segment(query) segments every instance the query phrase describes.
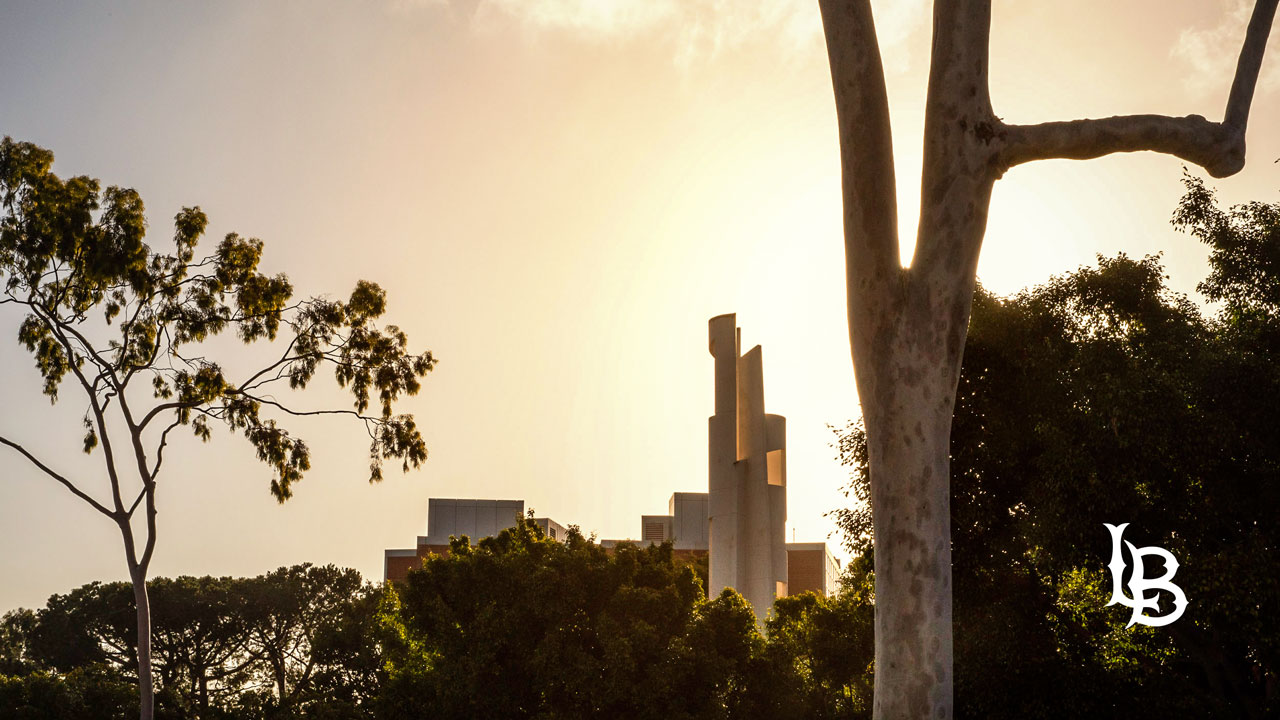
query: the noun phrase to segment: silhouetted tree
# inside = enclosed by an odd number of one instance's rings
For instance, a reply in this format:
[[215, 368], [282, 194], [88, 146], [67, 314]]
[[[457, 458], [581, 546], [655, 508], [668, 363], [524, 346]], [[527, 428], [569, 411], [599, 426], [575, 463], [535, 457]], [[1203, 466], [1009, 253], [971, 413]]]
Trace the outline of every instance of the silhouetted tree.
[[[872, 645], [869, 583], [830, 599], [804, 593], [778, 602], [762, 637], [749, 604], [731, 589], [708, 601], [691, 566], [673, 558], [670, 545], [639, 548], [624, 543], [611, 554], [574, 531], [564, 546], [545, 539], [536, 525], [523, 526], [473, 548], [465, 539], [400, 588], [412, 602], [402, 606], [397, 588], [363, 585], [354, 571], [306, 565], [284, 568], [256, 578], [158, 578], [152, 581], [156, 716], [162, 720], [271, 720], [446, 717], [576, 718], [596, 715], [694, 720], [770, 717], [821, 720], [869, 717]], [[91, 583], [50, 599], [46, 608], [7, 615], [0, 638], [7, 638], [5, 656], [21, 656], [13, 672], [0, 672], [0, 717], [76, 717], [91, 703], [94, 717], [118, 718], [137, 713], [138, 697], [130, 691], [135, 616], [119, 600], [131, 596], [129, 585]]]
[[250, 651], [257, 661], [252, 669], [262, 684], [272, 689], [279, 708], [285, 712], [309, 699], [315, 677], [321, 667], [322, 658], [316, 652], [321, 637], [336, 632], [340, 623], [351, 618], [349, 610], [365, 589], [359, 573], [350, 569], [340, 569], [333, 565], [318, 567], [306, 564], [280, 569], [245, 582], [246, 609], [240, 621], [247, 632]]
[[754, 657], [761, 642], [751, 610], [736, 593], [707, 602], [693, 568], [675, 563], [669, 544], [641, 548], [624, 543], [609, 552], [572, 529], [562, 544], [546, 538], [535, 524], [522, 518], [516, 526], [471, 546], [466, 537], [455, 540], [447, 557], [432, 558], [410, 575], [383, 615], [388, 676], [380, 702], [380, 717], [417, 717], [429, 712], [433, 717], [581, 717], [591, 715], [640, 718], [708, 717], [701, 708], [722, 706], [746, 687], [734, 679]]
[[5, 718], [16, 720], [63, 720], [70, 717], [79, 720], [123, 720], [137, 713], [138, 697], [131, 684], [108, 667], [100, 665], [93, 665], [75, 669], [64, 676], [56, 676], [43, 671], [37, 671], [22, 676], [12, 677], [0, 674], [0, 710]]
[[[382, 661], [376, 640], [375, 611], [381, 591], [363, 582], [355, 570], [303, 565], [282, 568], [257, 578], [201, 577], [157, 578], [149, 581], [153, 628], [153, 667], [157, 678], [158, 716], [201, 718], [284, 718], [336, 716], [348, 718], [369, 716]], [[0, 626], [0, 674], [21, 678], [34, 672], [67, 682], [75, 672], [105, 672], [122, 683], [136, 676], [136, 615], [128, 605], [133, 593], [127, 582], [87, 584], [64, 595], [54, 594], [42, 610], [11, 612]], [[13, 709], [0, 703], [0, 716]]]
[[20, 676], [38, 668], [35, 662], [30, 648], [32, 635], [36, 622], [36, 614], [32, 610], [20, 608], [6, 613], [0, 619], [0, 675]]
[[[270, 487], [277, 501], [284, 502], [310, 465], [309, 447], [279, 424], [278, 418], [307, 415], [347, 415], [360, 421], [370, 436], [371, 482], [381, 479], [383, 459], [401, 459], [405, 471], [422, 463], [427, 450], [411, 415], [393, 415], [393, 404], [403, 394], [415, 394], [434, 361], [430, 353], [409, 354], [407, 337], [398, 327], [374, 325], [386, 309], [386, 293], [373, 283], [360, 281], [346, 302], [316, 298], [294, 301], [292, 286], [283, 274], [268, 276], [257, 271], [263, 243], [228, 233], [210, 256], [196, 258], [196, 247], [208, 221], [199, 208], [186, 208], [176, 215], [172, 253], [155, 252], [144, 241], [146, 222], [139, 194], [80, 175], [63, 181], [51, 172], [52, 152], [6, 138], [0, 144], [0, 282], [4, 286], [0, 302], [24, 313], [18, 339], [34, 355], [46, 395], [56, 401], [67, 377], [87, 405], [83, 451], [101, 450], [105, 478], [71, 478], [12, 438], [0, 435], [0, 441], [116, 525], [123, 541], [136, 612], [140, 715], [145, 720], [152, 718], [151, 623], [146, 581], [156, 542], [156, 491], [170, 431], [184, 427], [206, 441], [217, 422], [242, 435], [274, 473]], [[202, 342], [230, 330], [246, 344], [277, 340], [271, 356], [241, 376], [233, 377], [199, 348]], [[322, 367], [331, 367], [338, 382], [352, 391], [355, 409], [300, 409], [277, 390], [304, 388]]]
[[149, 582], [149, 596], [152, 606], [155, 655], [162, 686], [185, 698], [197, 717], [209, 717], [210, 709], [224, 705], [242, 690], [242, 684], [258, 660], [249, 644], [252, 595], [245, 586], [250, 581], [227, 578], [181, 576], [173, 579], [158, 578]]
[[[1273, 571], [1280, 561], [1280, 530], [1272, 518], [1280, 497], [1280, 429], [1274, 417], [1280, 397], [1280, 228], [1280, 204], [1251, 203], [1222, 212], [1199, 180], [1190, 179], [1174, 222], [1211, 246], [1210, 273], [1200, 290], [1224, 304], [1208, 318], [1187, 298], [1169, 291], [1158, 259], [1108, 258], [1007, 299], [979, 290], [975, 295], [952, 435], [951, 451], [957, 672], [956, 715], [968, 717], [1055, 717], [1063, 706], [1094, 716], [1267, 717], [1277, 712], [1280, 584]], [[1131, 541], [1169, 548], [1182, 564], [1175, 581], [1195, 603], [1182, 619], [1165, 628], [1127, 627], [1128, 609], [1108, 607], [1108, 581], [1103, 569], [1111, 551], [1105, 523], [1131, 522]], [[856, 470], [852, 491], [864, 499], [870, 489], [866, 434], [856, 425], [842, 436], [842, 455]], [[878, 551], [865, 507], [838, 516], [851, 549], [863, 556]]]
[[693, 720], [772, 717], [817, 720], [870, 717], [871, 607], [850, 594], [824, 599], [810, 594], [780, 600], [762, 635], [750, 605], [731, 588], [707, 600], [692, 567], [675, 561], [669, 544], [640, 547], [624, 542], [609, 552], [572, 530], [563, 544], [547, 539], [534, 523], [521, 518], [518, 525], [472, 547], [466, 538], [455, 539], [448, 557], [434, 557], [381, 597], [378, 636], [386, 666], [376, 712], [379, 718], [454, 717], [558, 718], [611, 717]]

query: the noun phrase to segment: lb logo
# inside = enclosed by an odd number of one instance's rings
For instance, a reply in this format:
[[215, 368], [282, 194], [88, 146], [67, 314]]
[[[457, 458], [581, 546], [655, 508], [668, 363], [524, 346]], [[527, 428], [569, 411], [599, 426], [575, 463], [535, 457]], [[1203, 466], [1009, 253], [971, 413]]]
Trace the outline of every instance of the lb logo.
[[[1133, 567], [1128, 587], [1133, 598], [1124, 595], [1123, 580], [1127, 567], [1124, 560], [1121, 545], [1123, 533], [1128, 523], [1117, 526], [1103, 523], [1110, 533], [1112, 541], [1112, 556], [1108, 566], [1113, 578], [1113, 594], [1107, 606], [1119, 603], [1134, 610], [1126, 629], [1137, 623], [1156, 627], [1168, 625], [1181, 617], [1188, 603], [1184, 592], [1170, 581], [1180, 566], [1171, 553], [1161, 548], [1155, 547], [1136, 548], [1131, 542], [1123, 541], [1132, 557]], [[1143, 558], [1153, 556], [1162, 558], [1165, 574], [1155, 578], [1146, 578]], [[1159, 591], [1169, 592], [1174, 598], [1173, 611], [1165, 615], [1146, 615], [1144, 611], [1159, 611]]]

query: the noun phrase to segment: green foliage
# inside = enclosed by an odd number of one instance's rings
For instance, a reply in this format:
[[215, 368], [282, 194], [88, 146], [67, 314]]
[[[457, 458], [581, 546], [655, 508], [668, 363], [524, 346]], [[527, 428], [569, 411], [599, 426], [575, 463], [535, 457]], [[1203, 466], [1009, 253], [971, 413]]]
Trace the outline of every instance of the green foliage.
[[30, 647], [32, 633], [36, 623], [36, 614], [28, 609], [18, 609], [5, 613], [0, 619], [0, 675], [21, 676], [38, 668], [32, 659]]
[[763, 637], [748, 603], [732, 589], [707, 600], [694, 567], [676, 561], [669, 545], [639, 547], [625, 542], [609, 552], [572, 529], [562, 544], [547, 539], [533, 522], [521, 518], [516, 526], [472, 547], [467, 537], [454, 539], [449, 556], [429, 558], [402, 586], [385, 594], [376, 616], [386, 672], [377, 706], [379, 718], [453, 717], [556, 718], [607, 717], [648, 718], [869, 718], [870, 608], [850, 598], [797, 597], [779, 603]]
[[[474, 546], [459, 538], [450, 557], [432, 559], [404, 585], [373, 588], [351, 570], [300, 565], [253, 578], [157, 578], [151, 582], [158, 718], [215, 720], [352, 718], [483, 717], [573, 718], [595, 716], [698, 719], [775, 717], [814, 720], [870, 717], [871, 616], [867, 584], [830, 599], [804, 594], [778, 602], [762, 636], [747, 602], [732, 589], [707, 600], [692, 566], [673, 559], [670, 546], [620, 545], [612, 554], [573, 531], [565, 545], [549, 541], [531, 522]], [[5, 672], [0, 673], [0, 717], [73, 717], [90, 703], [97, 718], [136, 716], [135, 616], [128, 605], [134, 595], [126, 583], [92, 583], [52, 598], [42, 610], [11, 612], [0, 625]]]
[[[382, 663], [373, 626], [381, 592], [364, 583], [354, 570], [300, 564], [250, 579], [202, 577], [158, 578], [149, 582], [154, 636], [154, 667], [159, 683], [157, 718], [255, 718], [368, 717]], [[0, 675], [11, 675], [9, 695], [0, 695], [0, 717], [9, 717], [26, 703], [38, 708], [71, 706], [91, 690], [102, 695], [123, 687], [126, 691], [109, 706], [136, 716], [136, 616], [132, 609], [133, 591], [127, 583], [91, 583], [63, 595], [53, 595], [42, 610], [10, 612], [0, 624]]]
[[[824, 598], [812, 593], [804, 593], [779, 599], [775, 602], [773, 614], [766, 624], [768, 639], [767, 659], [773, 668], [770, 674], [777, 701], [789, 708], [792, 716], [810, 718], [871, 718], [871, 708], [874, 650], [874, 606], [870, 601], [869, 584], [859, 586], [851, 585], [832, 598]], [[779, 692], [785, 679], [792, 680], [789, 694]]]
[[[209, 440], [211, 421], [242, 434], [272, 471], [271, 494], [283, 502], [310, 466], [310, 448], [267, 414], [288, 416], [339, 412], [296, 410], [270, 392], [279, 382], [303, 389], [323, 365], [331, 366], [338, 384], [351, 390], [354, 410], [345, 412], [363, 421], [370, 437], [370, 481], [381, 480], [383, 460], [398, 459], [405, 471], [425, 461], [426, 448], [412, 416], [392, 413], [395, 400], [419, 391], [421, 379], [436, 363], [430, 352], [411, 354], [405, 333], [395, 326], [376, 326], [386, 308], [386, 293], [374, 283], [361, 280], [346, 302], [319, 298], [296, 300], [286, 275], [259, 272], [263, 242], [229, 233], [206, 258], [196, 259], [196, 249], [209, 221], [198, 207], [185, 208], [175, 216], [171, 251], [155, 252], [144, 242], [147, 228], [142, 200], [134, 190], [107, 187], [87, 176], [62, 180], [51, 172], [52, 153], [6, 137], [0, 144], [0, 282], [4, 287], [0, 302], [24, 309], [18, 340], [34, 356], [45, 394], [55, 401], [69, 374], [89, 401], [83, 450], [93, 452], [106, 428], [103, 417], [114, 401], [135, 440], [157, 419], [164, 426], [153, 467], [144, 470], [144, 486], [154, 480], [168, 431], [186, 425], [202, 440]], [[221, 365], [192, 349], [229, 329], [243, 342], [286, 340], [283, 352], [240, 380], [228, 377]], [[155, 402], [140, 408], [128, 388], [139, 375], [148, 383]], [[375, 394], [378, 413], [365, 415]]]
[[1183, 180], [1188, 190], [1174, 214], [1174, 225], [1211, 247], [1211, 273], [1198, 287], [1199, 291], [1212, 301], [1225, 303], [1230, 313], [1255, 312], [1274, 319], [1280, 313], [1280, 204], [1252, 202], [1236, 206], [1227, 211], [1218, 208], [1213, 192], [1200, 179], [1186, 175]]
[[390, 656], [392, 667], [415, 668], [391, 677], [382, 703], [387, 716], [410, 716], [427, 709], [441, 717], [532, 717], [555, 710], [567, 714], [614, 711], [624, 714], [665, 702], [663, 652], [688, 622], [702, 590], [689, 567], [676, 569], [669, 547], [639, 548], [624, 544], [611, 554], [572, 529], [563, 544], [547, 539], [533, 523], [521, 518], [518, 525], [472, 547], [465, 537], [454, 543], [449, 557], [430, 559], [421, 571], [412, 573], [402, 595], [405, 636], [394, 646], [417, 655]]
[[136, 716], [138, 704], [134, 687], [111, 668], [103, 665], [88, 665], [73, 670], [64, 676], [57, 676], [39, 670], [19, 676], [6, 676], [0, 673], [0, 715], [9, 720], [59, 720], [67, 718], [90, 720], [124, 720]]
[[[1280, 499], [1280, 428], [1273, 415], [1280, 400], [1280, 281], [1273, 258], [1280, 250], [1276, 205], [1251, 204], [1223, 213], [1200, 182], [1191, 178], [1174, 223], [1211, 245], [1211, 273], [1200, 289], [1223, 305], [1216, 317], [1205, 318], [1190, 300], [1167, 289], [1159, 258], [1100, 257], [1098, 263], [1009, 298], [999, 298], [979, 288], [975, 296], [952, 430], [952, 519], [957, 717], [1058, 717], [1063, 706], [1102, 716], [1259, 717], [1280, 711], [1275, 688], [1280, 646], [1280, 584], [1272, 570], [1280, 564], [1280, 542], [1273, 516]], [[1126, 628], [1128, 608], [1104, 608], [1110, 594], [1104, 567], [1111, 554], [1106, 523], [1130, 522], [1129, 541], [1168, 548], [1182, 563], [1176, 579], [1193, 603], [1183, 618], [1166, 628]], [[855, 424], [841, 436], [841, 457], [855, 469], [851, 492], [864, 499], [870, 490], [864, 432]], [[869, 510], [855, 509], [838, 515], [850, 549], [863, 553], [867, 570], [872, 542]]]

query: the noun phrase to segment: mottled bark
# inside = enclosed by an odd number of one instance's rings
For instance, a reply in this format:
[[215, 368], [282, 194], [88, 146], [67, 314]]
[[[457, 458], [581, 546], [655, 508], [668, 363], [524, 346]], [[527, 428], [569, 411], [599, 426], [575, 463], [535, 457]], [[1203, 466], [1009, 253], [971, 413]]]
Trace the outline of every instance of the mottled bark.
[[899, 264], [895, 179], [885, 83], [869, 0], [819, 0], [829, 54], [841, 146], [849, 330], [855, 375], [868, 441], [875, 546], [876, 664], [874, 715], [877, 719], [952, 717], [952, 663], [949, 453], [950, 428], [979, 256], [993, 184], [1013, 164], [1048, 158], [1090, 158], [1117, 152], [1148, 150], [1172, 154], [1205, 167], [1212, 175], [1229, 175], [1243, 167], [1245, 126], [1277, 0], [1259, 0], [1251, 21], [1223, 122], [1217, 124], [1198, 117], [1133, 116], [1009, 127], [996, 118], [990, 104], [988, 78], [990, 0], [937, 0], [934, 5], [933, 44], [926, 109], [920, 216], [914, 255], [909, 270]]
[[131, 569], [131, 580], [135, 597], [137, 624], [137, 654], [140, 702], [140, 720], [151, 720], [154, 715], [154, 685], [152, 669], [151, 634], [151, 619], [145, 570]]

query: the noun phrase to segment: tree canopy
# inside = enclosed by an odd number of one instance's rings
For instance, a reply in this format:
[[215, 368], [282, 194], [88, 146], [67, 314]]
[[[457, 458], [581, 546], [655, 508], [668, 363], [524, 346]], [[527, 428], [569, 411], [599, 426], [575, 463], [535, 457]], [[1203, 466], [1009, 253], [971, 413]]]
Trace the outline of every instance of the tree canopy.
[[924, 103], [920, 206], [911, 261], [904, 266], [900, 250], [894, 156], [886, 82], [870, 0], [820, 0], [840, 140], [848, 331], [871, 477], [872, 520], [882, 543], [874, 559], [877, 597], [876, 662], [880, 672], [874, 711], [877, 720], [950, 719], [954, 711], [952, 533], [950, 521], [952, 418], [960, 406], [957, 393], [993, 186], [1011, 167], [1049, 159], [1092, 159], [1115, 153], [1149, 151], [1172, 155], [1200, 166], [1215, 177], [1227, 177], [1243, 169], [1250, 109], [1279, 0], [1254, 0], [1220, 122], [1196, 113], [1180, 117], [1144, 114], [1007, 124], [992, 105], [990, 80], [992, 0], [934, 0], [928, 86]]
[[[284, 568], [253, 578], [178, 577], [151, 580], [159, 717], [169, 719], [268, 720], [452, 717], [577, 718], [591, 716], [707, 719], [775, 717], [815, 720], [870, 717], [871, 610], [864, 589], [829, 599], [806, 593], [778, 601], [761, 635], [752, 609], [732, 590], [707, 600], [695, 567], [674, 557], [670, 546], [621, 546], [612, 554], [574, 531], [565, 545], [550, 541], [531, 523], [524, 523], [474, 547], [459, 538], [450, 556], [434, 559], [400, 586], [372, 587], [351, 570], [306, 565]], [[127, 583], [93, 583], [51, 597], [43, 609], [9, 613], [0, 623], [0, 717], [62, 717], [123, 718], [137, 712], [131, 647], [136, 616], [126, 606], [132, 594]]]
[[[1099, 257], [1097, 267], [1085, 267], [1008, 298], [977, 290], [960, 380], [951, 447], [958, 717], [1051, 717], [1064, 705], [1100, 715], [1258, 717], [1277, 712], [1276, 676], [1280, 661], [1280, 583], [1274, 575], [1280, 556], [1274, 508], [1280, 505], [1280, 428], [1275, 421], [1280, 391], [1280, 204], [1249, 203], [1224, 212], [1201, 181], [1190, 177], [1173, 223], [1210, 246], [1210, 273], [1198, 289], [1217, 305], [1209, 312], [1169, 288], [1159, 258]], [[1193, 603], [1184, 616], [1166, 628], [1126, 628], [1128, 610], [1107, 604], [1108, 523], [1128, 522], [1133, 544], [1165, 547], [1180, 561], [1175, 581]], [[864, 500], [869, 490], [865, 434], [856, 424], [841, 436], [841, 454], [855, 469], [851, 493]], [[859, 569], [874, 550], [869, 511], [865, 505], [837, 515], [850, 549], [863, 555]]]
[[850, 595], [826, 598], [803, 594], [778, 600], [761, 634], [750, 606], [732, 589], [707, 599], [695, 568], [674, 558], [670, 544], [639, 547], [626, 542], [608, 551], [572, 528], [563, 544], [547, 539], [536, 525], [523, 519], [515, 527], [472, 546], [467, 538], [456, 538], [447, 557], [435, 557], [413, 572], [384, 609], [384, 633], [399, 640], [387, 645], [388, 674], [379, 709], [383, 718], [442, 717], [576, 718], [587, 717], [668, 718], [862, 718], [870, 715], [871, 607]]
[[[279, 502], [286, 501], [311, 465], [310, 447], [281, 423], [303, 415], [345, 415], [361, 422], [370, 440], [370, 482], [382, 479], [383, 460], [397, 459], [405, 472], [426, 460], [426, 447], [412, 415], [393, 412], [399, 398], [415, 394], [436, 361], [430, 352], [410, 353], [407, 335], [395, 325], [377, 326], [387, 307], [386, 293], [375, 283], [359, 280], [346, 301], [315, 297], [298, 301], [286, 275], [261, 273], [262, 241], [228, 233], [206, 257], [196, 252], [208, 219], [198, 207], [183, 208], [175, 217], [171, 251], [154, 251], [145, 241], [148, 223], [139, 193], [83, 176], [62, 179], [52, 172], [53, 154], [45, 149], [6, 137], [0, 143], [0, 303], [23, 314], [17, 339], [34, 357], [44, 393], [55, 403], [68, 383], [85, 406], [81, 447], [85, 453], [100, 452], [104, 472], [99, 477], [73, 477], [28, 450], [23, 439], [0, 433], [0, 442], [114, 523], [121, 534], [135, 599], [141, 718], [151, 718], [150, 634], [145, 582], [156, 545], [156, 491], [171, 432], [182, 427], [207, 442], [218, 424], [243, 437], [272, 472], [270, 491]], [[273, 348], [242, 374], [229, 373], [202, 343], [231, 330], [245, 345], [263, 341]], [[282, 391], [304, 389], [323, 367], [353, 396], [352, 408], [302, 408]]]
[[[154, 626], [154, 665], [158, 684], [159, 718], [235, 718], [368, 717], [366, 706], [377, 690], [378, 659], [372, 620], [380, 592], [352, 570], [299, 564], [252, 578], [206, 577], [157, 578], [149, 582]], [[125, 688], [102, 717], [121, 717], [137, 713], [135, 647], [137, 618], [131, 607], [133, 593], [128, 583], [89, 583], [64, 595], [56, 594], [38, 611], [15, 611], [0, 622], [0, 638], [10, 639], [0, 649], [0, 684], [0, 715], [8, 717], [74, 704], [87, 690], [100, 693]]]

